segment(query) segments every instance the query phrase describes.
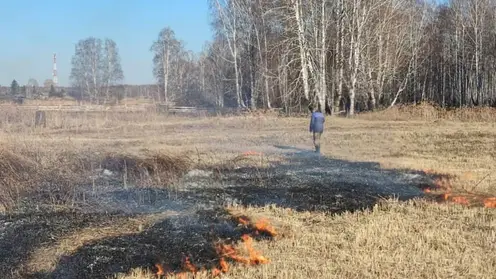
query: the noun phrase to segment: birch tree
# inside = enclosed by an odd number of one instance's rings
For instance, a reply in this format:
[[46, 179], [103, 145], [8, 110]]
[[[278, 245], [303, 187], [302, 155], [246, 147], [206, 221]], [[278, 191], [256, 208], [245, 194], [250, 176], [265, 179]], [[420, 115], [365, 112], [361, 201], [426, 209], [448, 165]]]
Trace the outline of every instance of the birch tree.
[[224, 83], [226, 80], [225, 74], [230, 67], [222, 58], [219, 54], [225, 49], [220, 41], [215, 41], [206, 46], [201, 57], [201, 63], [198, 64], [201, 66], [201, 75], [202, 73], [201, 82], [205, 97], [218, 108], [223, 108], [225, 104], [225, 95], [226, 93]]
[[96, 101], [99, 96], [101, 85], [102, 73], [101, 75], [102, 55], [102, 45], [101, 40], [93, 37], [78, 41], [75, 47], [75, 53], [72, 58], [72, 66], [70, 78], [74, 85], [82, 90], [90, 97], [90, 101]]
[[300, 58], [301, 70], [301, 75], [303, 86], [303, 90], [304, 96], [306, 100], [310, 100], [310, 75], [312, 71], [309, 54], [309, 49], [307, 41], [305, 34], [306, 33], [303, 15], [302, 0], [291, 0], [292, 10], [294, 14], [294, 18], [296, 22], [298, 38]]
[[390, 107], [394, 106], [398, 100], [398, 99], [407, 87], [412, 75], [417, 73], [417, 69], [419, 66], [419, 59], [423, 59], [419, 52], [423, 49], [422, 43], [425, 42], [424, 37], [424, 30], [429, 20], [430, 13], [429, 10], [430, 6], [426, 3], [420, 3], [420, 5], [407, 6], [406, 12], [408, 13], [406, 18], [407, 20], [406, 25], [409, 29], [400, 29], [404, 31], [401, 34], [408, 36], [405, 40], [401, 40], [407, 43], [404, 47], [408, 50], [408, 54], [401, 56], [397, 56], [401, 59], [406, 57], [406, 59], [397, 61], [407, 69], [402, 79], [398, 84], [396, 93], [391, 102]]
[[113, 40], [106, 38], [103, 46], [104, 50], [103, 57], [103, 79], [104, 84], [105, 96], [106, 100], [111, 100], [110, 92], [110, 88], [118, 84], [124, 79], [124, 75], [121, 66], [120, 58], [117, 46]]
[[329, 23], [327, 5], [328, 5], [327, 0], [320, 0], [320, 44], [319, 49], [320, 53], [319, 70], [319, 92], [317, 93], [320, 106], [323, 112], [326, 108], [327, 90], [327, 60], [328, 56], [327, 35], [327, 31]]
[[216, 24], [222, 31], [221, 33], [226, 39], [230, 55], [230, 59], [228, 60], [232, 65], [235, 75], [235, 87], [237, 106], [241, 108], [246, 106], [243, 96], [241, 87], [242, 83], [239, 63], [238, 58], [239, 60], [239, 22], [238, 17], [239, 7], [236, 0], [210, 0], [211, 6], [216, 18]]
[[212, 16], [213, 39], [199, 56], [191, 56], [176, 38], [169, 39], [171, 47], [177, 42], [176, 53], [164, 43], [155, 44], [155, 75], [162, 89], [161, 98], [185, 102], [197, 97], [220, 107], [281, 108], [288, 113], [305, 111], [307, 103], [318, 103], [322, 109], [328, 108], [334, 113], [341, 112], [343, 104], [351, 116], [357, 111], [383, 109], [401, 104], [415, 104], [426, 101], [436, 102], [446, 107], [496, 105], [496, 0], [450, 0], [440, 6], [432, 1], [388, 0], [269, 0], [209, 0]]
[[167, 105], [173, 104], [175, 100], [174, 93], [170, 91], [170, 82], [173, 70], [173, 64], [177, 63], [177, 59], [181, 49], [180, 42], [176, 39], [174, 31], [170, 27], [166, 27], [160, 31], [157, 39], [153, 44], [150, 50], [154, 53], [153, 62], [154, 67], [153, 69], [153, 73], [161, 89], [162, 93], [160, 99]]
[[361, 51], [362, 51], [364, 43], [363, 41], [364, 29], [368, 19], [368, 13], [369, 11], [367, 6], [363, 0], [353, 0], [348, 7], [347, 13], [349, 33], [349, 43], [348, 66], [348, 77], [346, 82], [348, 89], [348, 115], [354, 115], [358, 81], [359, 76]]
[[30, 78], [27, 83], [26, 88], [26, 92], [27, 98], [31, 98], [38, 94], [39, 89], [39, 85], [37, 80], [33, 78]]
[[75, 47], [75, 53], [72, 58], [72, 66], [70, 78], [74, 86], [78, 88], [89, 96], [91, 101], [96, 101], [100, 103], [102, 100], [107, 101], [110, 99], [109, 92], [110, 87], [115, 85], [122, 80], [124, 76], [122, 70], [117, 46], [115, 42], [109, 39], [102, 40], [94, 37], [89, 37], [78, 42]]

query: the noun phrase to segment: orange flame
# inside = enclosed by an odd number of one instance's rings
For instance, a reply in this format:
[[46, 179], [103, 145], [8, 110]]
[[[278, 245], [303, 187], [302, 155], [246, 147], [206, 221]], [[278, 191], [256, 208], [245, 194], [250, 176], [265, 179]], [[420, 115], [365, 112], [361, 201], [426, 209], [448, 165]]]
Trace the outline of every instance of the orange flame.
[[250, 221], [245, 217], [238, 217], [238, 222], [243, 225], [249, 225]]
[[212, 271], [212, 277], [215, 277], [213, 278], [220, 276], [221, 272], [222, 271], [217, 268], [214, 268]]
[[272, 227], [266, 219], [260, 219], [255, 225], [256, 230], [260, 232], [265, 232], [272, 236], [276, 236], [277, 234], [276, 230]]
[[221, 258], [219, 262], [220, 269], [218, 268], [214, 268], [212, 271], [212, 275], [213, 277], [217, 277], [220, 276], [221, 273], [227, 273], [229, 269], [229, 265], [228, 264], [224, 258]]
[[465, 196], [453, 196], [451, 192], [447, 192], [440, 195], [442, 201], [450, 201], [450, 202], [468, 206], [470, 203], [467, 197]]
[[[469, 206], [471, 202], [482, 203], [487, 208], [496, 208], [496, 197], [485, 198], [470, 191], [466, 191], [462, 196], [453, 196], [452, 191], [452, 187], [451, 182], [449, 177], [441, 177], [434, 180], [435, 188], [436, 189], [428, 188], [423, 189], [424, 193], [430, 193], [434, 190], [443, 190], [444, 193], [437, 195], [438, 201], [448, 201], [459, 204]], [[469, 172], [463, 173], [463, 178], [466, 180], [473, 180], [473, 173]], [[438, 174], [435, 171], [427, 169], [428, 170], [422, 170], [427, 174]]]
[[451, 193], [444, 193], [442, 196], [445, 201], [447, 201], [451, 195]]
[[156, 265], [155, 263], [155, 266], [157, 269], [158, 270], [156, 274], [157, 275], [162, 276], [160, 275], [165, 275], [165, 272], [163, 266], [161, 264], [157, 263]]
[[[269, 234], [270, 236], [274, 236], [278, 235], [274, 227], [270, 225], [268, 220], [264, 219], [260, 219], [260, 220], [256, 222], [257, 223], [251, 225], [255, 231], [256, 234], [260, 234], [262, 232]], [[250, 220], [246, 217], [242, 216], [237, 218], [238, 222], [241, 224], [245, 226], [250, 226]]]
[[184, 264], [183, 265], [185, 269], [191, 272], [196, 273], [198, 270], [191, 262], [189, 258], [190, 257], [186, 257], [184, 260]]
[[487, 208], [496, 208], [496, 197], [490, 197], [492, 198], [487, 198], [483, 200], [484, 206]]
[[225, 273], [228, 272], [229, 268], [228, 264], [227, 263], [224, 258], [221, 258], [219, 264], [221, 268], [221, 271]]
[[218, 252], [222, 259], [223, 258], [229, 258], [237, 262], [239, 262], [247, 264], [249, 263], [249, 260], [241, 256], [237, 255], [237, 251], [230, 245], [220, 245], [218, 248]]
[[250, 236], [246, 234], [242, 236], [243, 241], [247, 250], [248, 250], [250, 256], [249, 260], [251, 264], [256, 265], [261, 264], [265, 264], [269, 262], [269, 260], [259, 254], [252, 246], [253, 240]]
[[466, 197], [460, 196], [456, 196], [452, 198], [451, 201], [455, 203], [465, 205], [469, 205], [469, 202]]
[[[219, 261], [218, 266], [212, 269], [211, 273], [213, 277], [218, 277], [223, 273], [227, 273], [229, 270], [229, 266], [226, 259], [234, 260], [233, 261], [249, 265], [256, 265], [269, 263], [269, 259], [266, 258], [253, 248], [253, 239], [248, 234], [244, 234], [241, 239], [242, 239], [244, 246], [249, 255], [248, 257], [241, 256], [238, 252], [232, 245], [224, 244], [220, 244], [216, 246], [217, 253], [219, 256]], [[267, 233], [273, 236], [277, 235], [276, 230], [271, 226], [267, 220], [263, 219], [260, 220], [254, 224], [246, 217], [237, 217], [239, 223], [246, 226], [250, 226], [255, 230], [256, 234], [263, 232]], [[189, 257], [185, 257], [183, 261], [183, 269], [184, 271], [177, 274], [177, 278], [187, 278], [188, 273], [197, 273], [198, 269], [191, 261]], [[158, 270], [156, 275], [163, 276], [172, 275], [160, 263], [154, 264]]]
[[164, 277], [172, 276], [172, 272], [168, 267], [163, 265], [159, 263], [156, 263], [155, 266], [156, 267], [158, 271], [157, 271], [156, 275], [161, 276], [166, 276]]
[[265, 264], [269, 262], [269, 260], [263, 256], [257, 251], [252, 247], [253, 239], [248, 235], [246, 234], [241, 237], [245, 246], [245, 247], [249, 254], [249, 257], [245, 257], [238, 255], [237, 251], [230, 245], [226, 245], [222, 244], [217, 247], [218, 252], [221, 257], [219, 263], [220, 268], [214, 268], [212, 271], [212, 276], [216, 277], [223, 273], [228, 272], [229, 268], [226, 258], [245, 264], [254, 265]]

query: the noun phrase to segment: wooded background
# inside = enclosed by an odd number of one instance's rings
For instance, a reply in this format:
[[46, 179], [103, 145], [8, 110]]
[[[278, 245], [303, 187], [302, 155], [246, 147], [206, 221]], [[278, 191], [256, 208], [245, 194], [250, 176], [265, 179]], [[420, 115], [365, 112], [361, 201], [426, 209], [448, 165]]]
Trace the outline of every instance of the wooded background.
[[288, 1], [210, 0], [214, 19], [215, 39], [206, 49], [199, 61], [200, 69], [208, 69], [204, 89], [211, 94], [228, 94], [229, 98], [222, 99], [231, 105], [258, 107], [283, 107], [287, 109], [294, 109], [308, 102], [315, 102], [331, 111], [347, 110], [349, 114], [359, 111], [391, 106], [398, 103], [417, 103], [423, 101], [431, 101], [445, 107], [496, 105], [495, 81], [494, 77], [496, 52], [496, 0], [454, 0], [440, 6], [428, 1], [396, 0], [294, 0]]
[[154, 75], [157, 81], [155, 85], [121, 85], [123, 77], [117, 45], [110, 39], [87, 38], [78, 43], [74, 56], [71, 78], [73, 86], [64, 90], [67, 94], [77, 98], [100, 102], [127, 97], [142, 97], [172, 105], [231, 107], [258, 109], [282, 108], [286, 113], [306, 110], [309, 103], [318, 104], [330, 113], [346, 111], [350, 116], [356, 112], [426, 101], [445, 107], [496, 106], [496, 0], [452, 0], [440, 5], [432, 1], [406, 0], [209, 0], [214, 38], [204, 46], [202, 53], [187, 51], [184, 44], [168, 26], [162, 29], [150, 49], [154, 54]]

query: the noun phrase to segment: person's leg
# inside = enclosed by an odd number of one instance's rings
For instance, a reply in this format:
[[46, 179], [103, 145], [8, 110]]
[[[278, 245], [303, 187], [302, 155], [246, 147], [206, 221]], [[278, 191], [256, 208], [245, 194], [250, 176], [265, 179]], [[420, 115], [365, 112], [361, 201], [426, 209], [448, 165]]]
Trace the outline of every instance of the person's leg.
[[322, 133], [315, 133], [314, 131], [313, 138], [315, 149], [315, 151], [318, 153], [320, 153], [320, 141]]
[[313, 132], [312, 136], [313, 134], [312, 138], [315, 150], [316, 148], [316, 132]]
[[321, 147], [321, 141], [322, 133], [321, 131], [318, 135], [318, 148], [317, 152], [320, 153]]

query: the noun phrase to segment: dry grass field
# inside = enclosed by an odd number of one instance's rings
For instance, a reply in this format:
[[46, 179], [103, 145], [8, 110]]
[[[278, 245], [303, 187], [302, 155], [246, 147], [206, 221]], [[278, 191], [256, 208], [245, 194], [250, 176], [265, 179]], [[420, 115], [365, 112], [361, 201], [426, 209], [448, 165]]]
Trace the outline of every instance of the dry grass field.
[[277, 116], [268, 114], [195, 118], [167, 116], [155, 113], [74, 113], [47, 111], [47, 128], [33, 127], [34, 111], [25, 111], [21, 106], [0, 110], [0, 250], [0, 272], [4, 278], [119, 278], [124, 279], [165, 278], [211, 278], [214, 274], [224, 278], [495, 278], [496, 262], [496, 126], [496, 112], [489, 110], [444, 112], [429, 106], [399, 109], [361, 115], [351, 119], [327, 117], [321, 157], [311, 154], [312, 145], [307, 118]]

